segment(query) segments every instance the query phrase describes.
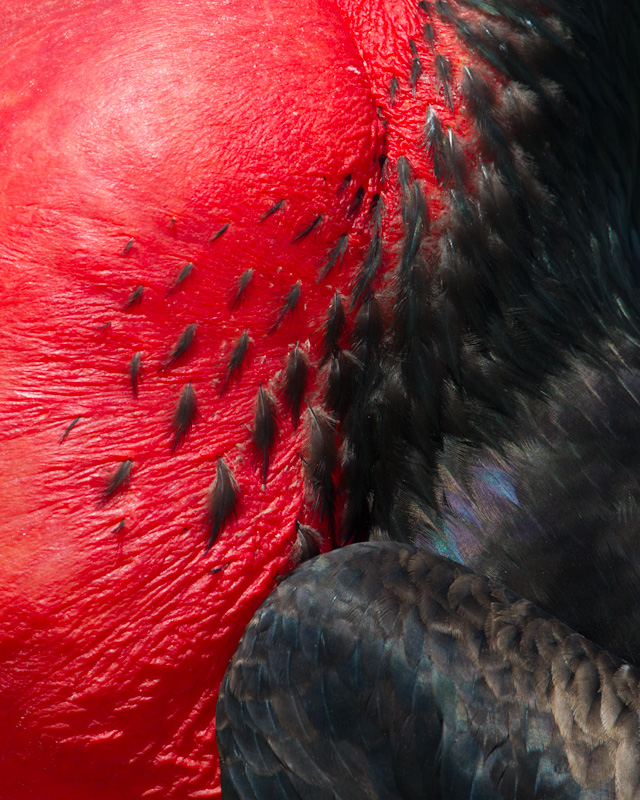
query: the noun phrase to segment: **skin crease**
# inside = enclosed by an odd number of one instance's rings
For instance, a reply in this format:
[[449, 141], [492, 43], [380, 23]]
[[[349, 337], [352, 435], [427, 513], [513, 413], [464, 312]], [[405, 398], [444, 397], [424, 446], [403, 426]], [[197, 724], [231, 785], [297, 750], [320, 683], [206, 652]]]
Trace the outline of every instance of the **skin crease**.
[[[421, 35], [425, 17], [409, 2], [365, 4], [308, 0], [250, 3], [234, 0], [48, 2], [37, 7], [10, 0], [0, 38], [0, 357], [2, 365], [0, 447], [0, 661], [0, 798], [56, 800], [219, 797], [213, 718], [220, 680], [246, 623], [288, 565], [297, 520], [319, 525], [305, 487], [303, 461], [307, 428], [296, 428], [279, 404], [279, 437], [271, 452], [266, 485], [250, 434], [260, 385], [278, 398], [286, 356], [297, 342], [317, 367], [325, 318], [336, 289], [346, 298], [372, 235], [371, 202], [381, 192], [386, 246], [398, 246], [396, 161], [404, 154], [421, 174], [434, 220], [440, 205], [421, 136], [429, 103], [465, 137], [470, 129], [456, 96], [449, 105], [433, 72], [433, 56]], [[209, 551], [207, 503], [220, 455], [240, 485], [240, 505]], [[190, 382], [198, 404], [194, 424], [182, 441], [171, 428], [179, 395]], [[246, 330], [251, 337], [240, 375], [224, 378], [234, 345]], [[317, 277], [332, 247], [346, 232], [349, 245], [343, 260], [322, 282]], [[108, 483], [127, 459], [132, 463], [128, 484], [107, 498]], [[424, 70], [412, 95], [410, 40], [415, 41]], [[297, 281], [301, 300], [277, 325], [280, 307]], [[243, 302], [229, 310], [237, 280], [253, 269]], [[306, 396], [315, 404], [325, 374], [314, 367]], [[171, 355], [186, 330], [195, 331], [191, 344], [178, 359]], [[128, 367], [137, 352], [142, 363], [136, 395]], [[450, 53], [454, 71], [471, 59]], [[388, 94], [393, 76], [399, 86], [395, 103]], [[379, 158], [383, 151], [390, 159], [381, 173]]]

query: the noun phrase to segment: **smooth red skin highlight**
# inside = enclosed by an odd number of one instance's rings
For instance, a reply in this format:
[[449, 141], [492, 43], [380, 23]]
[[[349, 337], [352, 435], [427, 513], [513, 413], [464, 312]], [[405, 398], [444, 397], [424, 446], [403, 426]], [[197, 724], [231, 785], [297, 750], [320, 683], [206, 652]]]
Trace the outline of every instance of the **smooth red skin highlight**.
[[[439, 208], [438, 191], [421, 140], [427, 96], [447, 115], [429, 70], [427, 46], [419, 42], [426, 73], [412, 104], [408, 37], [418, 39], [423, 20], [407, 2], [379, 3], [375, 8], [318, 0], [198, 2], [53, 2], [34, 11], [12, 0], [0, 38], [0, 356], [2, 366], [0, 446], [0, 661], [0, 798], [59, 800], [217, 797], [219, 793], [213, 720], [219, 683], [247, 620], [272, 588], [275, 574], [287, 568], [297, 518], [309, 519], [300, 454], [305, 438], [284, 413], [265, 488], [249, 439], [258, 385], [276, 389], [286, 354], [295, 342], [317, 358], [324, 317], [335, 289], [346, 294], [370, 237], [366, 213], [375, 193], [384, 192], [388, 239], [400, 236], [395, 178], [380, 183], [378, 156], [409, 156], [423, 180], [434, 212]], [[230, 465], [243, 491], [239, 512], [207, 554], [206, 502], [219, 454]], [[180, 390], [191, 381], [198, 400], [198, 419], [182, 446], [172, 453], [171, 419]], [[252, 341], [248, 365], [221, 397], [226, 361], [236, 339], [248, 328]], [[349, 249], [342, 267], [318, 284], [318, 271], [338, 237], [349, 231]], [[103, 503], [106, 482], [126, 458], [134, 462], [129, 489]], [[300, 304], [276, 332], [268, 334], [288, 289], [298, 280], [302, 290]], [[167, 368], [168, 355], [187, 325], [197, 324], [195, 344], [181, 361]], [[232, 314], [227, 304], [239, 275], [254, 270], [244, 303]], [[127, 366], [137, 351], [143, 362], [138, 398], [132, 395]], [[392, 73], [402, 78], [397, 104], [390, 106], [388, 88]], [[361, 184], [366, 193], [358, 216], [346, 215]], [[127, 297], [142, 284], [143, 302], [125, 309]], [[291, 242], [321, 213], [322, 223], [302, 240]], [[182, 284], [170, 291], [187, 261], [196, 265]], [[261, 215], [282, 198], [285, 206], [262, 222]], [[63, 431], [78, 415], [82, 417], [61, 443]]]

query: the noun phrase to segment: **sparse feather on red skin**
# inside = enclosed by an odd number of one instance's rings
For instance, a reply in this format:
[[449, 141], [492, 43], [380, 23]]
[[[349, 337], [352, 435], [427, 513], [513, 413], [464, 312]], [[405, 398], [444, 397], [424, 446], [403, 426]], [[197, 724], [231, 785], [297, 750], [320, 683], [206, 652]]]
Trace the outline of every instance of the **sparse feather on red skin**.
[[[397, 246], [402, 232], [394, 173], [399, 156], [409, 158], [436, 218], [441, 201], [422, 141], [426, 105], [462, 136], [470, 130], [453, 91], [453, 110], [441, 100], [429, 45], [421, 40], [424, 15], [409, 3], [335, 4], [326, 0], [280, 0], [262, 6], [233, 0], [220, 15], [219, 2], [112, 0], [39, 4], [8, 0], [0, 33], [0, 310], [2, 367], [0, 449], [6, 472], [0, 484], [0, 650], [3, 659], [0, 729], [13, 732], [1, 742], [0, 796], [18, 800], [139, 800], [141, 796], [171, 800], [219, 796], [213, 722], [218, 685], [243, 627], [289, 561], [297, 524], [320, 526], [316, 513], [333, 501], [337, 453], [332, 422], [321, 409], [309, 410], [309, 426], [295, 427], [304, 394], [323, 394], [316, 348], [334, 293], [351, 298], [353, 315], [380, 308], [375, 293], [386, 275], [385, 249]], [[271, 393], [295, 343], [303, 355], [278, 439], [268, 457], [268, 479], [254, 466], [250, 434], [258, 385]], [[222, 457], [242, 496], [242, 512], [235, 517], [227, 498], [218, 512], [209, 505]], [[220, 396], [228, 354], [246, 330], [257, 352]], [[170, 427], [180, 389], [189, 384], [198, 399], [198, 422], [183, 440], [184, 414]], [[293, 286], [301, 287], [294, 312], [272, 324]], [[305, 461], [311, 482], [325, 495], [305, 500]], [[423, 72], [412, 70], [412, 40]], [[453, 86], [462, 69], [452, 54]], [[306, 448], [308, 437], [318, 441], [315, 453]]]

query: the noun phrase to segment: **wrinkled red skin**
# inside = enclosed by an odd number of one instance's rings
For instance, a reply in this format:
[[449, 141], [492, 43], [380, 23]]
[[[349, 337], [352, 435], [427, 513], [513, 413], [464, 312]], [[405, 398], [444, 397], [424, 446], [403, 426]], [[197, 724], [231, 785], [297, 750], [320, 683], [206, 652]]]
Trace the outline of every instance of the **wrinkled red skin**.
[[[336, 288], [346, 296], [370, 235], [367, 211], [377, 191], [385, 198], [385, 239], [393, 245], [400, 234], [394, 162], [406, 154], [420, 173], [434, 219], [440, 207], [421, 137], [428, 103], [465, 137], [470, 123], [447, 107], [433, 75], [433, 55], [420, 35], [425, 20], [414, 3], [395, 0], [367, 3], [321, 0], [184, 0], [51, 0], [41, 3], [7, 0], [0, 35], [0, 356], [0, 448], [0, 798], [50, 800], [179, 800], [220, 796], [213, 719], [219, 683], [245, 624], [288, 564], [297, 519], [313, 521], [303, 477], [304, 425], [295, 432], [285, 411], [265, 487], [250, 439], [258, 385], [276, 390], [285, 356], [296, 341], [317, 362], [325, 313]], [[207, 498], [220, 454], [233, 471], [242, 493], [239, 511], [207, 553]], [[190, 381], [196, 393], [199, 416], [184, 442], [172, 451], [172, 417], [180, 391]], [[227, 359], [235, 341], [248, 328], [252, 341], [247, 365], [221, 396]], [[350, 245], [342, 265], [318, 283], [318, 271], [338, 237], [347, 231]], [[284, 298], [295, 281], [301, 282], [301, 302], [278, 330], [269, 334]], [[133, 461], [129, 487], [105, 501], [105, 486], [125, 459]], [[197, 323], [194, 345], [173, 365], [167, 358], [186, 326]], [[417, 42], [424, 70], [413, 99], [410, 84], [410, 38]], [[239, 275], [254, 269], [244, 302], [231, 312], [228, 303]], [[140, 351], [143, 367], [137, 397], [132, 393], [127, 364]], [[457, 72], [463, 64], [444, 28], [437, 33]], [[359, 185], [366, 191], [359, 213], [348, 215]], [[305, 238], [293, 241], [320, 214], [323, 220]], [[392, 108], [388, 87], [394, 74], [400, 85]], [[127, 308], [127, 299], [141, 284], [142, 302]], [[188, 277], [171, 291], [187, 262], [195, 265]], [[262, 222], [260, 216], [281, 199], [285, 205]], [[383, 178], [378, 159], [383, 152], [390, 158]], [[308, 391], [313, 402], [321, 377]]]

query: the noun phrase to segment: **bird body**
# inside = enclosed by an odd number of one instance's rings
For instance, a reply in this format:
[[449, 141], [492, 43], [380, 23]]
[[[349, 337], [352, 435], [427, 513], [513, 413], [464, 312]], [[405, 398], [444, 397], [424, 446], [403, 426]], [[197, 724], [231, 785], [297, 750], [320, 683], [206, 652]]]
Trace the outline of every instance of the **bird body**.
[[[258, 699], [263, 675], [283, 723], [294, 710], [293, 686], [279, 684], [284, 663], [296, 662], [302, 695], [332, 685], [327, 718], [315, 704], [300, 732], [321, 746], [303, 762], [290, 759], [287, 780], [309, 796], [362, 780], [372, 797], [400, 792], [382, 766], [391, 762], [407, 791], [484, 796], [632, 796], [636, 789], [637, 695], [634, 670], [615, 659], [637, 660], [637, 433], [638, 97], [639, 4], [518, 0], [198, 1], [98, 0], [33, 4], [9, 0], [0, 34], [0, 217], [2, 406], [0, 508], [0, 651], [3, 655], [0, 727], [13, 733], [0, 744], [0, 797], [77, 800], [183, 799], [220, 796], [214, 722], [218, 686], [244, 626], [284, 572], [317, 552], [339, 548], [286, 580], [252, 625], [224, 683], [219, 722], [226, 793], [278, 796], [254, 775], [280, 776], [278, 731]], [[389, 735], [362, 716], [368, 739], [335, 742], [337, 714], [353, 735], [356, 712], [333, 673], [355, 651], [385, 655], [371, 691], [349, 664], [350, 691], [365, 691], [367, 711], [397, 722], [414, 701], [426, 714], [414, 727], [421, 756], [410, 755], [408, 727], [385, 756]], [[309, 591], [337, 599], [327, 620], [345, 633], [326, 664], [320, 639], [299, 653], [295, 630], [311, 631], [298, 601]], [[257, 628], [267, 640], [260, 660], [243, 661]], [[373, 623], [350, 617], [370, 606]], [[525, 653], [531, 630], [543, 636]], [[261, 734], [242, 713], [257, 716]]]

